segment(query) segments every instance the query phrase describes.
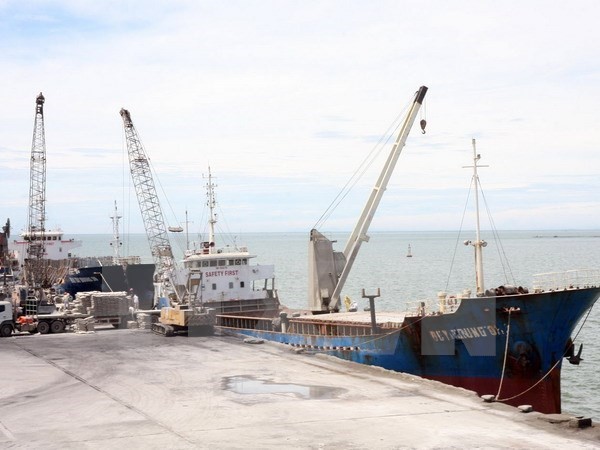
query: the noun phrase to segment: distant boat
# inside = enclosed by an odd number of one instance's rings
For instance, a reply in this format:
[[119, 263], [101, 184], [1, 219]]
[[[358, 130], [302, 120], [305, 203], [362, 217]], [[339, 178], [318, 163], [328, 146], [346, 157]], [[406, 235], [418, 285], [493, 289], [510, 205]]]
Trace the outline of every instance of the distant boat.
[[409, 243], [408, 247], [408, 251], [406, 257], [410, 258], [411, 257], [413, 256], [411, 252], [411, 246]]
[[179, 226], [173, 227], [174, 226], [170, 226], [169, 228], [168, 226], [168, 231], [171, 232], [182, 232], [184, 231], [183, 227]]

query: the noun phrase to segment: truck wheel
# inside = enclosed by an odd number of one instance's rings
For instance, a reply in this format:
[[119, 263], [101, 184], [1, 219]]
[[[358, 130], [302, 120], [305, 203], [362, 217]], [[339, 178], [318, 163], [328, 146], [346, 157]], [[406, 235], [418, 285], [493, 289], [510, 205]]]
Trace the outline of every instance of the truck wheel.
[[60, 333], [64, 332], [65, 328], [65, 323], [59, 320], [54, 320], [50, 325], [50, 331], [53, 333]]
[[42, 321], [38, 323], [37, 328], [38, 332], [41, 334], [48, 334], [50, 330], [50, 326], [47, 322], [43, 321]]
[[12, 326], [8, 324], [5, 324], [0, 327], [0, 337], [10, 337], [12, 334]]
[[119, 329], [126, 329], [127, 327], [127, 322], [128, 316], [120, 316], [119, 319], [119, 323], [114, 323], [112, 324], [114, 328]]

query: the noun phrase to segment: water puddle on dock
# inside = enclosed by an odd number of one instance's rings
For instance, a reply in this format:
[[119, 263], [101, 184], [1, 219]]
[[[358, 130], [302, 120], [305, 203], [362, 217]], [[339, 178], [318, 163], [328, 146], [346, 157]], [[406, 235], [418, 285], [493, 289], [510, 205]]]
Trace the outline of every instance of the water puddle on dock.
[[299, 398], [306, 399], [328, 399], [337, 397], [343, 393], [346, 389], [324, 386], [276, 383], [270, 381], [260, 380], [250, 376], [234, 376], [224, 378], [223, 383], [224, 389], [240, 394], [292, 394]]

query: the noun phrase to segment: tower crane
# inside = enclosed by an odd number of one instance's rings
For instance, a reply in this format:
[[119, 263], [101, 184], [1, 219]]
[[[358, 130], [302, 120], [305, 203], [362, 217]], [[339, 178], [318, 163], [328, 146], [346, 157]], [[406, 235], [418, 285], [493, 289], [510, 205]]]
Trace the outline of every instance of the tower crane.
[[[176, 280], [177, 268], [168, 236], [162, 211], [151, 172], [149, 161], [131, 117], [129, 111], [121, 108], [120, 113], [123, 120], [131, 174], [155, 266], [155, 281], [160, 289], [166, 292], [170, 291], [174, 293], [179, 301], [183, 296], [182, 289]], [[160, 297], [162, 293], [155, 293], [155, 297]]]
[[45, 211], [46, 189], [46, 152], [43, 107], [45, 99], [41, 92], [36, 99], [36, 109], [32, 143], [30, 168], [29, 214], [27, 227], [24, 237], [28, 242], [26, 251], [25, 272], [26, 281], [30, 288], [35, 289], [45, 287], [48, 283], [47, 278], [48, 266], [45, 257]]

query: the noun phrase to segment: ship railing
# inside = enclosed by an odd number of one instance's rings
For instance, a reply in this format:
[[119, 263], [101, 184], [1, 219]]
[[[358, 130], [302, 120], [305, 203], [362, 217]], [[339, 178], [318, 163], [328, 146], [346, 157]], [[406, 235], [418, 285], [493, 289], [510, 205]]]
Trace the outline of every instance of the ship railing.
[[461, 301], [461, 297], [452, 295], [443, 298], [433, 299], [428, 299], [408, 302], [405, 304], [407, 315], [416, 316], [422, 316], [443, 313], [452, 313], [456, 311], [460, 305]]
[[553, 272], [537, 274], [533, 276], [533, 288], [534, 292], [570, 289], [579, 288], [586, 288], [600, 286], [600, 269], [578, 269], [561, 272]]
[[134, 265], [141, 264], [141, 257], [139, 256], [127, 256], [125, 257], [120, 257], [117, 259], [117, 263], [121, 265]]
[[422, 300], [420, 301], [411, 301], [405, 302], [405, 311], [407, 315], [412, 316], [421, 316], [425, 315], [427, 311], [430, 311], [430, 300]]
[[217, 326], [225, 328], [275, 332], [285, 332], [289, 334], [296, 334], [318, 336], [368, 336], [372, 334], [372, 328], [370, 323], [342, 322], [335, 321], [331, 322], [319, 320], [303, 319], [291, 317], [286, 320], [284, 326], [282, 320], [277, 317], [270, 317], [272, 318], [217, 314]]

